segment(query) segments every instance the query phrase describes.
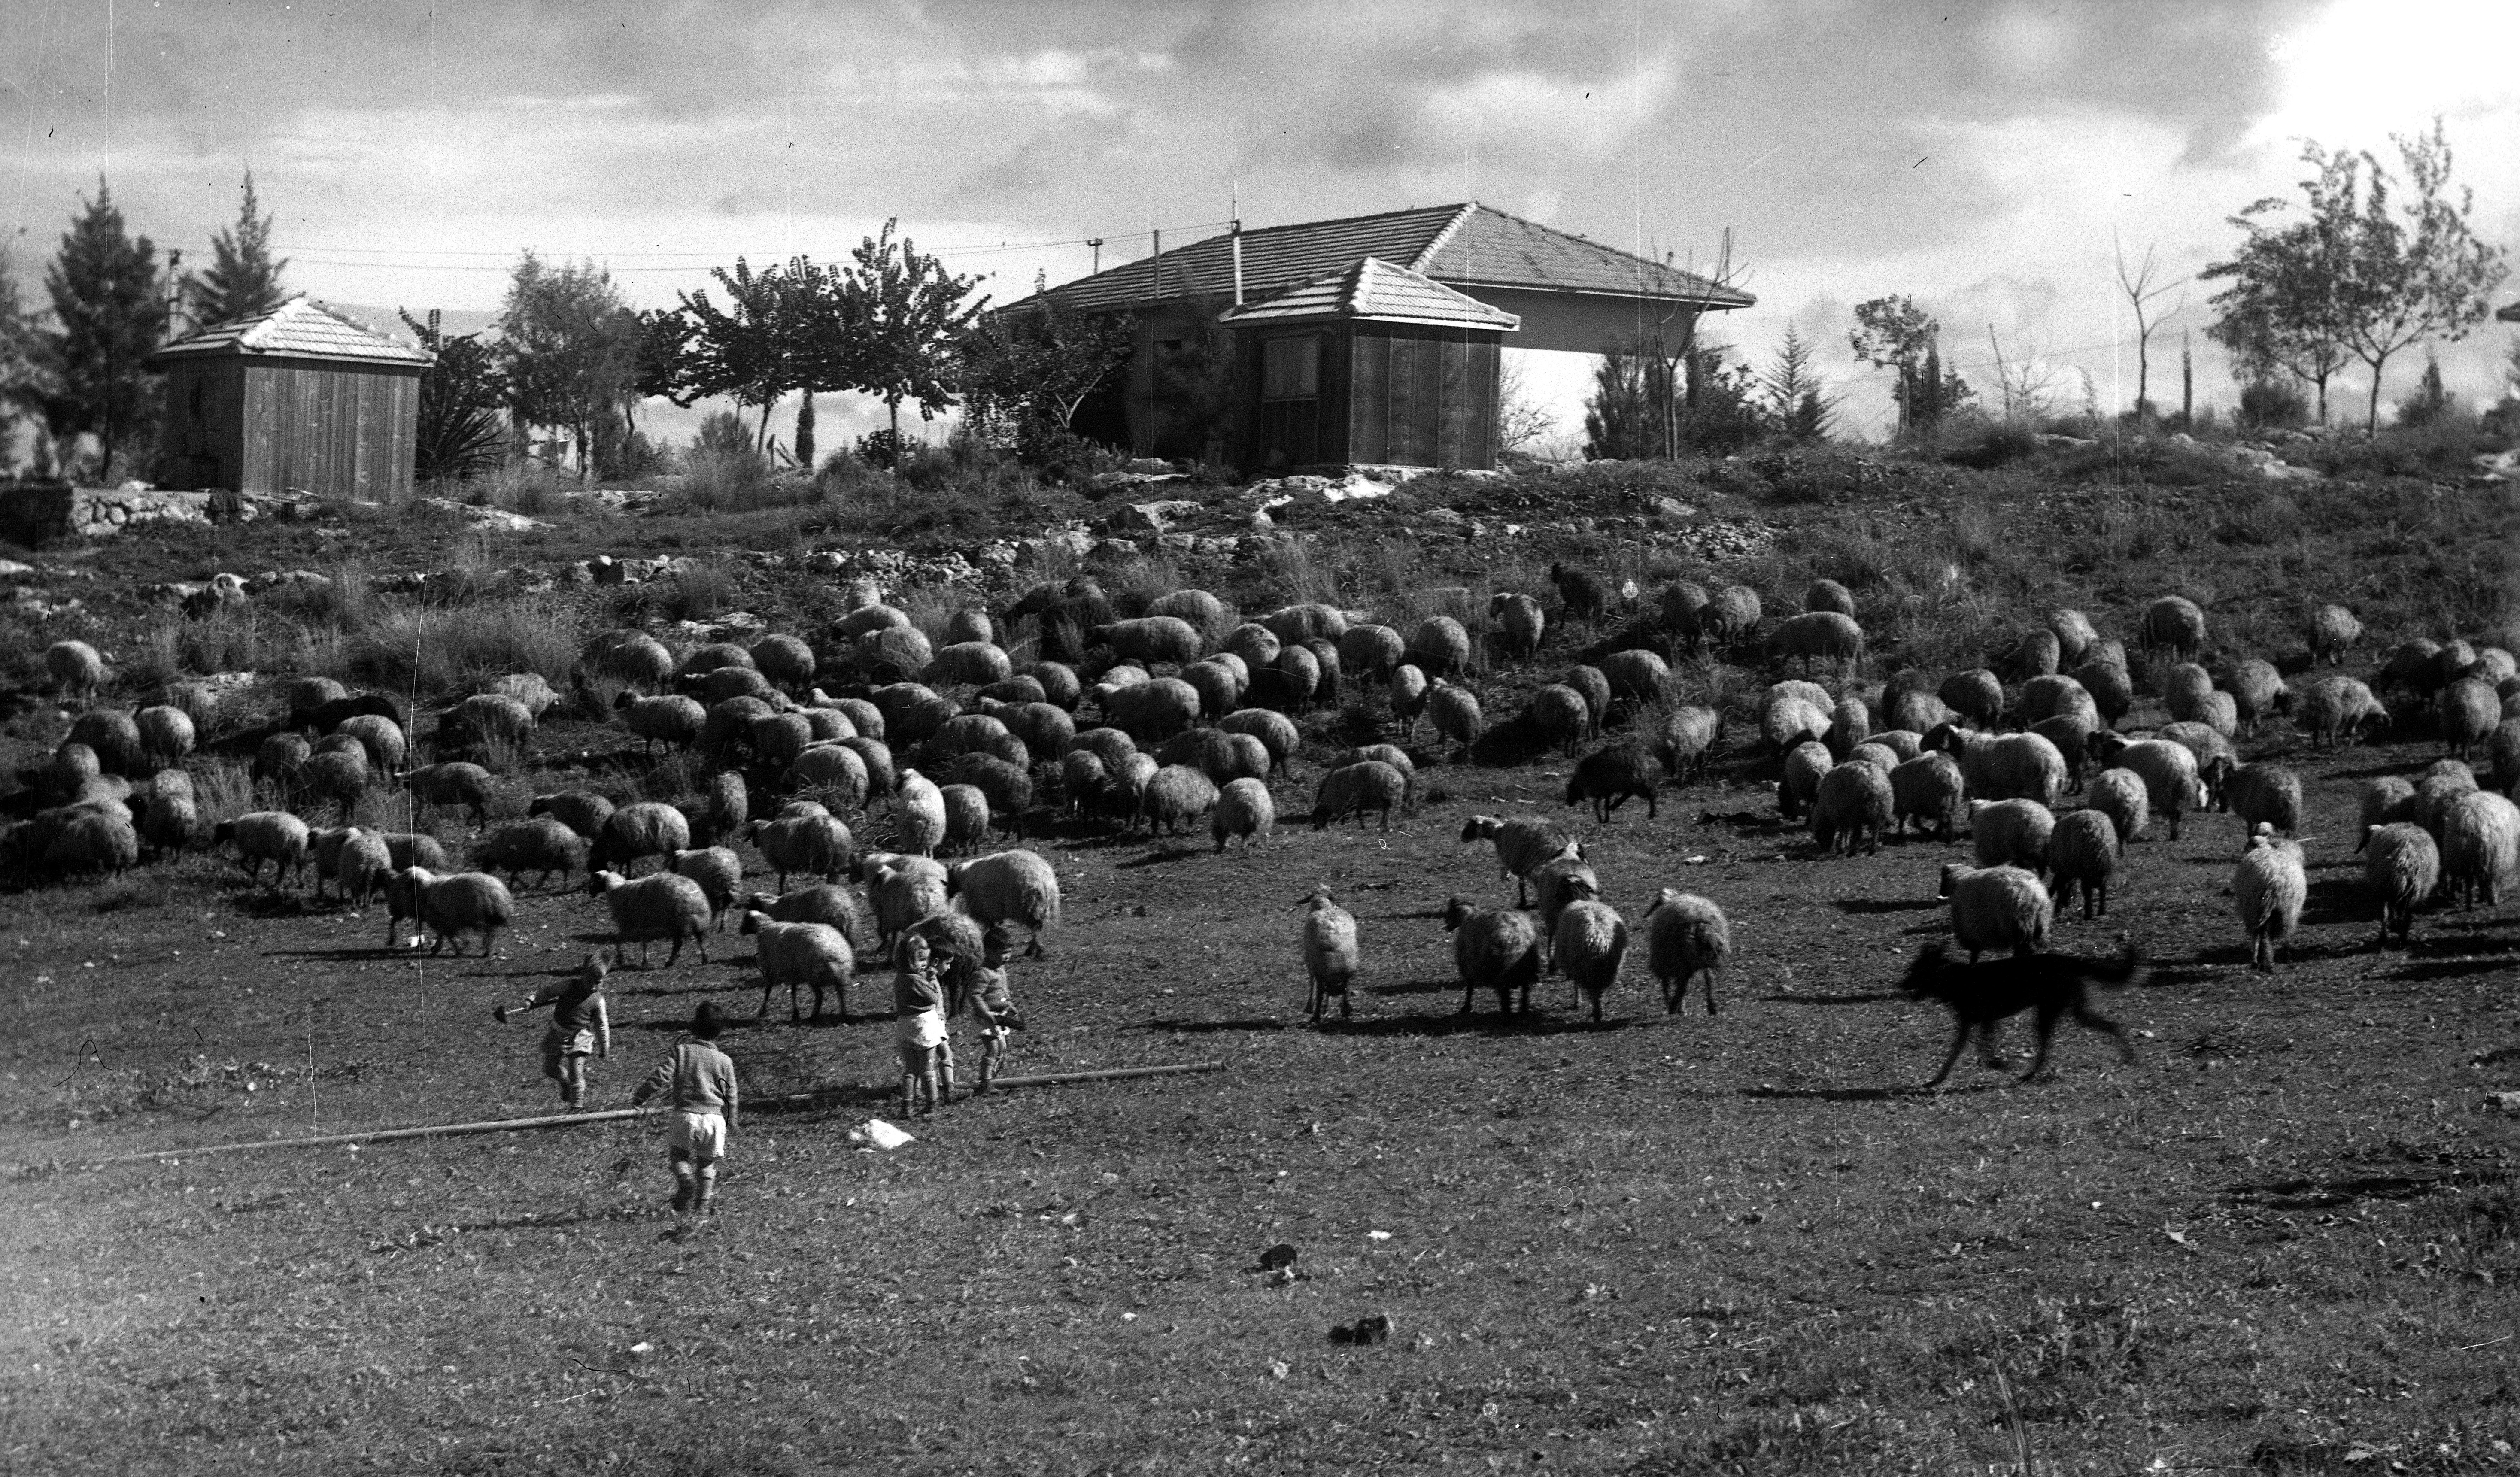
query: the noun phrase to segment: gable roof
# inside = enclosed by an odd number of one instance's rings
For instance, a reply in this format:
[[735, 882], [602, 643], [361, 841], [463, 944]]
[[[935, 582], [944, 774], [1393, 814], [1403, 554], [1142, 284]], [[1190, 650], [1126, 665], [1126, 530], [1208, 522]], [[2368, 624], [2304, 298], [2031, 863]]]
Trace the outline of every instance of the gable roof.
[[[1701, 303], [1713, 311], [1751, 306], [1756, 298], [1699, 276], [1471, 201], [1242, 232], [1244, 306], [1261, 297], [1345, 272], [1365, 257], [1378, 258], [1442, 285], [1462, 289], [1484, 287]], [[1064, 306], [1091, 311], [1128, 308], [1170, 297], [1230, 297], [1235, 287], [1231, 234], [1209, 237], [1049, 290]]]
[[299, 295], [267, 312], [205, 327], [158, 350], [154, 359], [230, 354], [280, 356], [387, 365], [426, 365], [433, 361], [427, 352], [388, 339], [304, 296]]
[[1225, 310], [1218, 321], [1238, 327], [1350, 319], [1513, 331], [1519, 326], [1519, 318], [1379, 257], [1367, 256], [1342, 273], [1331, 273], [1284, 290], [1269, 297]]

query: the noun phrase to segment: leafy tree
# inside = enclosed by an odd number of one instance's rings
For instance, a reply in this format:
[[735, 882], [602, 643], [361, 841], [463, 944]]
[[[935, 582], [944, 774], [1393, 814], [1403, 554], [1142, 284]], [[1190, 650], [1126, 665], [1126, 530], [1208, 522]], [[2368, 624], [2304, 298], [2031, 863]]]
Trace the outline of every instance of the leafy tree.
[[146, 237], [132, 238], [102, 180], [99, 193], [62, 238], [61, 248], [44, 281], [57, 326], [47, 344], [53, 387], [46, 416], [56, 436], [94, 432], [104, 449], [96, 476], [109, 476], [118, 444], [148, 427], [155, 390], [144, 361], [161, 342], [168, 316], [154, 246]]
[[670, 324], [652, 321], [643, 344], [643, 364], [670, 341], [676, 358], [660, 391], [687, 408], [702, 397], [721, 397], [760, 409], [761, 419], [753, 439], [756, 448], [766, 441], [770, 411], [788, 390], [797, 387], [799, 371], [794, 361], [796, 275], [817, 271], [800, 256], [784, 268], [776, 264], [756, 274], [741, 256], [732, 270], [714, 268], [710, 271], [728, 299], [721, 309], [706, 291], [679, 295], [680, 309]]
[[2414, 392], [2398, 402], [2398, 425], [2414, 427], [2436, 424], [2452, 416], [2458, 408], [2458, 400], [2447, 389], [2437, 357], [2428, 355], [2425, 368]]
[[509, 398], [495, 353], [474, 335], [445, 336], [434, 310], [426, 323], [401, 310], [400, 319], [434, 362], [422, 374], [415, 446], [415, 476], [426, 481], [465, 479], [496, 468], [504, 458], [508, 431], [502, 409]]
[[187, 273], [181, 285], [186, 313], [196, 325], [205, 326], [261, 314], [279, 306], [288, 297], [280, 283], [286, 260], [274, 260], [269, 246], [273, 216], [257, 213], [258, 201], [249, 169], [244, 176], [242, 207], [236, 225], [221, 230], [212, 242], [212, 263], [206, 272]]
[[1032, 305], [980, 318], [960, 345], [962, 389], [971, 424], [985, 434], [1011, 441], [1022, 459], [1038, 464], [1064, 436], [1084, 400], [1130, 355], [1135, 322], [1125, 314], [1080, 314], [1045, 296]]
[[1945, 374], [1938, 353], [1939, 321], [1917, 309], [1910, 296], [1904, 294], [1868, 300], [1855, 308], [1858, 326], [1850, 335], [1850, 343], [1861, 360], [1895, 371], [1899, 379], [1893, 392], [1899, 415], [1899, 429], [1903, 434], [1929, 432], [1946, 413], [1972, 396], [1974, 391], [1956, 373]]
[[854, 386], [882, 400], [888, 409], [893, 447], [899, 445], [899, 409], [905, 400], [915, 402], [925, 420], [954, 403], [959, 376], [955, 350], [987, 300], [967, 301], [979, 279], [949, 274], [935, 256], [919, 253], [909, 239], [894, 239], [895, 220], [887, 220], [878, 238], [866, 238], [854, 251], [844, 299], [851, 312], [850, 328], [856, 352], [848, 368]]
[[5, 247], [0, 247], [0, 465], [5, 465], [11, 448], [10, 422], [19, 415], [39, 413], [43, 407], [47, 382], [42, 360], [42, 346], [31, 318], [27, 314]]
[[1758, 441], [1764, 427], [1757, 408], [1758, 377], [1747, 365], [1726, 365], [1727, 345], [1715, 344], [1693, 346], [1676, 425], [1678, 445], [1708, 454], [1727, 454]]
[[1595, 373], [1595, 389], [1586, 401], [1584, 456], [1593, 460], [1632, 460], [1660, 455], [1665, 444], [1667, 410], [1676, 403], [1674, 367], [1658, 353], [1630, 344], [1606, 348]]
[[1822, 383], [1815, 368], [1813, 347], [1789, 323], [1774, 366], [1756, 378], [1758, 401], [1770, 425], [1783, 438], [1794, 443], [1824, 440], [1838, 398], [1824, 394]]
[[588, 262], [549, 267], [529, 249], [515, 268], [500, 319], [499, 358], [518, 428], [544, 426], [562, 433], [576, 454], [581, 478], [593, 475], [598, 423], [635, 394], [645, 332], [640, 317], [625, 306], [608, 272]]

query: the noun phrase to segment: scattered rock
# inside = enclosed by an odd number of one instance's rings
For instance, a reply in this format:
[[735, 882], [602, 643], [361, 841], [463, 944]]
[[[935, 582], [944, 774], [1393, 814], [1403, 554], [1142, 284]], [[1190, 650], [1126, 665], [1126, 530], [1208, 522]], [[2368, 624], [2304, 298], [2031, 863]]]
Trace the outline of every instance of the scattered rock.
[[1116, 534], [1163, 534], [1169, 532], [1182, 520], [1194, 516], [1201, 511], [1198, 504], [1184, 500], [1169, 500], [1154, 502], [1124, 504], [1104, 519], [1105, 529]]
[[1292, 1266], [1299, 1257], [1299, 1249], [1291, 1243], [1281, 1242], [1267, 1248], [1259, 1256], [1257, 1271], [1275, 1271]]
[[2507, 449], [2497, 453], [2477, 455], [2471, 460], [2480, 477], [2493, 480], [2520, 480], [2520, 449]]
[[549, 527], [547, 522], [493, 507], [458, 503], [450, 499], [433, 497], [418, 499], [415, 506], [436, 515], [459, 517], [474, 527], [516, 532]]
[[0, 558], [0, 578], [15, 578], [28, 576], [36, 573], [34, 567], [23, 562]]
[[2520, 1113], [2520, 1091], [2505, 1091], [2487, 1094], [2485, 1099], [2485, 1105], [2489, 1110], [2511, 1113]]

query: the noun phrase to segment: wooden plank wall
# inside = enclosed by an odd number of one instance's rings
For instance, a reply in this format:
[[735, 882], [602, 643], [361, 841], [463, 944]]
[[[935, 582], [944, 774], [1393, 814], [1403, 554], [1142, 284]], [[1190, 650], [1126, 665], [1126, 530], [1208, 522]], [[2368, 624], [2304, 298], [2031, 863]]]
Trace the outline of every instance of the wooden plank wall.
[[1485, 470], [1494, 466], [1500, 336], [1475, 331], [1360, 324], [1355, 331], [1351, 355], [1353, 391], [1349, 419], [1349, 461]]
[[245, 414], [245, 492], [299, 491], [370, 501], [400, 501], [412, 492], [419, 384], [418, 371], [275, 360], [248, 365]]

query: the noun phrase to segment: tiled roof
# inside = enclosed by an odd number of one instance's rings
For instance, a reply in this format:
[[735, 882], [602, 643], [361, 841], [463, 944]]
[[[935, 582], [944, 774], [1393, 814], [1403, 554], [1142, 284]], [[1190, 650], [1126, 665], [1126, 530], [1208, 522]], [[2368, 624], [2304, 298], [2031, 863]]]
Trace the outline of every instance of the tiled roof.
[[[1715, 285], [1703, 277], [1470, 202], [1244, 231], [1242, 238], [1244, 302], [1343, 272], [1368, 256], [1398, 264], [1439, 283], [1464, 288], [1488, 287], [1607, 294], [1705, 303], [1717, 309], [1746, 307], [1756, 301], [1750, 294]], [[1132, 307], [1156, 299], [1190, 296], [1231, 297], [1234, 285], [1232, 236], [1219, 235], [1170, 247], [1159, 257], [1141, 258], [1050, 291], [1067, 306], [1091, 310]]]
[[382, 364], [427, 364], [432, 361], [426, 352], [385, 338], [301, 295], [260, 315], [206, 327], [158, 351], [158, 358], [223, 354], [263, 354]]
[[1370, 255], [1343, 272], [1328, 274], [1222, 313], [1219, 321], [1238, 326], [1341, 319], [1360, 319], [1469, 327], [1512, 331], [1519, 326], [1519, 317], [1490, 306], [1407, 268]]

